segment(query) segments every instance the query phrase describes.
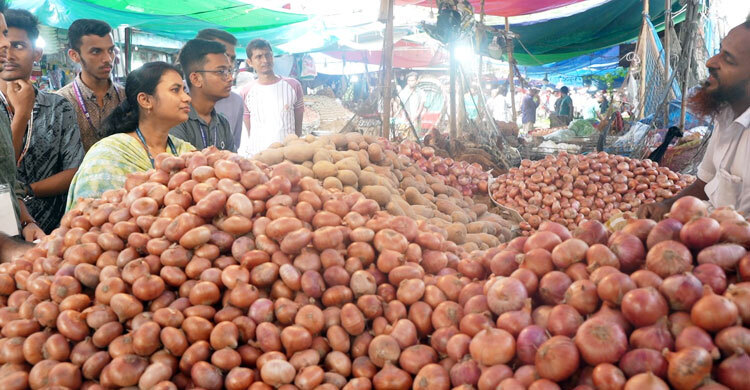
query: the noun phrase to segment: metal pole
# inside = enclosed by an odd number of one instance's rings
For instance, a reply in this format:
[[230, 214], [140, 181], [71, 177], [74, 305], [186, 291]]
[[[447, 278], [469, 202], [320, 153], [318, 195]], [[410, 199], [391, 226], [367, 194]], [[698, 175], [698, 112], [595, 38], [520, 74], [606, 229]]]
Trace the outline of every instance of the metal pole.
[[132, 27], [126, 27], [125, 30], [125, 75], [129, 74], [131, 70], [132, 56]]
[[383, 56], [384, 72], [385, 76], [383, 81], [384, 87], [382, 122], [382, 136], [387, 139], [390, 139], [391, 100], [392, 94], [392, 85], [393, 71], [392, 66], [393, 44], [393, 8], [394, 0], [383, 0], [388, 2], [388, 8], [385, 32]]
[[[478, 65], [478, 70], [477, 74], [478, 80], [478, 86], [480, 91], [483, 91], [483, 58], [481, 49], [481, 45], [483, 38], [485, 35], [484, 29], [478, 27], [476, 36], [477, 46], [479, 54]], [[485, 16], [485, 0], [482, 0], [481, 4], [480, 19], [480, 25], [482, 28]]]
[[647, 51], [645, 38], [648, 26], [647, 25], [647, 18], [649, 18], [649, 0], [643, 0], [644, 4], [643, 9], [643, 18], [641, 35], [639, 41], [641, 52], [641, 64], [640, 87], [639, 95], [640, 115], [641, 119], [645, 113], [645, 102], [646, 80], [647, 71], [646, 66], [646, 55]]
[[513, 42], [511, 37], [510, 39], [510, 28], [509, 21], [508, 17], [505, 17], [506, 44], [507, 48], [507, 55], [509, 66], [508, 87], [510, 91], [512, 114], [512, 119], [513, 123], [516, 123], [517, 117], [515, 99], [514, 73], [513, 56]]
[[[667, 90], [671, 87], [669, 83], [670, 75], [670, 58], [672, 22], [671, 4], [671, 0], [665, 0], [665, 18], [664, 41], [665, 63], [665, 74], [664, 78], [666, 83], [665, 87]], [[664, 116], [664, 128], [669, 128], [669, 104], [667, 104]], [[670, 94], [667, 92], [667, 102], [670, 98]]]
[[456, 105], [456, 75], [457, 65], [455, 55], [455, 43], [452, 36], [449, 43], [450, 59], [450, 64], [449, 81], [450, 85], [449, 102], [449, 120], [451, 144], [457, 139], [457, 123], [456, 119], [457, 114]]

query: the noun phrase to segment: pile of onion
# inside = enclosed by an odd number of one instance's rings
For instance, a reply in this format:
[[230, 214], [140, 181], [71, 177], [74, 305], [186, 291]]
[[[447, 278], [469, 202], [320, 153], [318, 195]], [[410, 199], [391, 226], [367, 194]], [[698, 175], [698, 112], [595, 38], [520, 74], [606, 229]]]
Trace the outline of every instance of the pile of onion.
[[608, 221], [614, 212], [635, 210], [641, 205], [670, 198], [695, 180], [693, 176], [677, 174], [649, 160], [638, 160], [603, 152], [584, 155], [574, 155], [563, 152], [556, 155], [549, 155], [538, 161], [523, 160], [520, 167], [512, 169], [495, 180], [490, 189], [491, 196], [496, 202], [516, 210], [523, 216], [526, 222], [521, 227], [525, 232], [535, 231], [543, 221], [557, 222], [573, 231], [582, 220]]

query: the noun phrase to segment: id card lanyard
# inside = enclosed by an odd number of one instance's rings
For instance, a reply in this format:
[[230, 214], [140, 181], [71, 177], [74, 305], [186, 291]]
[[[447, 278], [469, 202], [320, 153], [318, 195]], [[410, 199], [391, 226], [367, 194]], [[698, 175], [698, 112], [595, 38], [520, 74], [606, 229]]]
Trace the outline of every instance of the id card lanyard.
[[[153, 169], [155, 168], [154, 159], [151, 154], [149, 150], [144, 137], [142, 133], [138, 127], [135, 131], [138, 137], [142, 143], [150, 161]], [[177, 156], [177, 152], [176, 148], [171, 139], [172, 138], [167, 138], [167, 143], [173, 155]]]
[[[95, 127], [93, 123], [89, 112], [86, 107], [78, 81], [76, 78], [73, 82], [73, 88], [76, 100], [80, 108], [91, 127], [95, 129]], [[111, 82], [113, 87], [119, 103], [121, 102], [118, 89], [115, 83]]]

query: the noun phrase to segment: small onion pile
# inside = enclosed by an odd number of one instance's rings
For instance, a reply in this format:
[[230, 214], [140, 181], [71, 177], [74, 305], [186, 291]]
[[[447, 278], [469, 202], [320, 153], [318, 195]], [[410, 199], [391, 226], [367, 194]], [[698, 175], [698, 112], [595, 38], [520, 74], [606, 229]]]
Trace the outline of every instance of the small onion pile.
[[520, 228], [526, 232], [536, 230], [543, 221], [558, 222], [572, 231], [584, 219], [605, 222], [616, 212], [635, 210], [641, 205], [670, 198], [695, 180], [693, 176], [677, 174], [649, 160], [639, 160], [603, 152], [584, 155], [574, 155], [563, 152], [555, 156], [550, 155], [539, 161], [522, 160], [520, 168], [513, 168], [506, 174], [499, 176], [489, 189], [493, 199], [500, 204], [517, 210], [525, 219]]
[[472, 196], [475, 194], [487, 194], [489, 174], [483, 170], [482, 166], [476, 163], [470, 163], [463, 161], [456, 161], [451, 158], [445, 158], [435, 155], [435, 150], [431, 147], [422, 147], [414, 141], [404, 141], [396, 146], [390, 145], [395, 150], [397, 150], [400, 155], [408, 157], [417, 164], [420, 169], [441, 179], [444, 183], [457, 189], [465, 196]]

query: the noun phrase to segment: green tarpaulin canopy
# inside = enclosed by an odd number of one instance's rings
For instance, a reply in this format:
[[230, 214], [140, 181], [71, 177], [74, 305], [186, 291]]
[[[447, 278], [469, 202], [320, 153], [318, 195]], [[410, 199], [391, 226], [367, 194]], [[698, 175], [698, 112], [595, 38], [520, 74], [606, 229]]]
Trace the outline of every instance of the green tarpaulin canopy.
[[12, 0], [10, 4], [11, 8], [19, 8], [28, 10], [37, 16], [42, 24], [59, 28], [67, 29], [75, 19], [88, 18], [104, 20], [114, 27], [126, 25], [167, 37], [184, 40], [193, 38], [199, 30], [206, 28], [215, 28], [222, 29], [234, 34], [238, 39], [245, 40], [244, 36], [260, 30], [272, 29], [308, 20], [306, 15], [262, 8], [239, 0], [53, 0]]

